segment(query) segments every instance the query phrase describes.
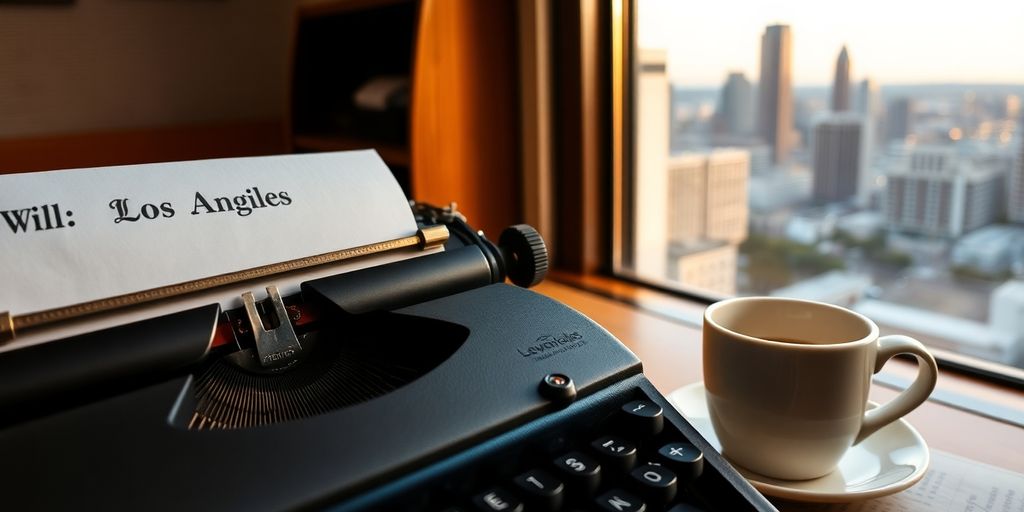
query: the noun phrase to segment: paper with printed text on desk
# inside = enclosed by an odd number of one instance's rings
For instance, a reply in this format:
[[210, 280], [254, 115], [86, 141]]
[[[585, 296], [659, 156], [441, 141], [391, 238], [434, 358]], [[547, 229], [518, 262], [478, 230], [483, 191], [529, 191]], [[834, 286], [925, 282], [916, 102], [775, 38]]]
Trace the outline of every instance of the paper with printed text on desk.
[[776, 504], [781, 511], [874, 512], [921, 512], [926, 511], [959, 512], [1024, 512], [1024, 475], [937, 450], [932, 450], [931, 463], [923, 479], [911, 488], [890, 496], [859, 502], [829, 505], [780, 502]]

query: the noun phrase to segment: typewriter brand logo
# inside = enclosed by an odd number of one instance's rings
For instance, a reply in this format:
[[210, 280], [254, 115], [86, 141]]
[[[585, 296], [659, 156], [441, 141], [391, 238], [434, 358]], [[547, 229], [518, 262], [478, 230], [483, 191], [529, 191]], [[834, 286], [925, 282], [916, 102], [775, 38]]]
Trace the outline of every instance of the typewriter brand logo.
[[545, 335], [538, 337], [531, 345], [517, 348], [518, 353], [525, 358], [530, 358], [537, 362], [565, 352], [584, 346], [586, 342], [580, 333], [574, 331], [570, 333], [564, 332], [558, 335]]

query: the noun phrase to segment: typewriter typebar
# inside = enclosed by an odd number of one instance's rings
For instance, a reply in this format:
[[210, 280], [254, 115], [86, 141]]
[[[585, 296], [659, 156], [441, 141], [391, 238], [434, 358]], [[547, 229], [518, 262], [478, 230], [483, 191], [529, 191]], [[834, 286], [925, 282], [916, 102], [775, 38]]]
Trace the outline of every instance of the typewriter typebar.
[[0, 354], [0, 484], [6, 509], [203, 510], [327, 509], [348, 511], [407, 510], [604, 510], [615, 511], [774, 510], [771, 504], [752, 487], [680, 416], [645, 378], [637, 357], [595, 322], [564, 305], [529, 290], [547, 271], [547, 254], [542, 239], [528, 226], [509, 227], [495, 244], [471, 228], [455, 209], [413, 205], [420, 226], [445, 225], [450, 232], [445, 251], [302, 283], [300, 294], [281, 297], [274, 287], [245, 294], [243, 308], [224, 312], [215, 304]]

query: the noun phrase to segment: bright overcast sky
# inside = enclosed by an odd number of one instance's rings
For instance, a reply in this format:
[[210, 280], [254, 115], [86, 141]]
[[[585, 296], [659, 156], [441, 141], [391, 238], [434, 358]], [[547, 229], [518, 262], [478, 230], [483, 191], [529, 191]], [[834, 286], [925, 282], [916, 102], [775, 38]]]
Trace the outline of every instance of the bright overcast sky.
[[844, 42], [848, 47], [852, 63], [851, 72], [854, 81], [869, 76], [881, 85], [892, 84], [958, 82], [1024, 84], [1024, 0], [843, 0], [740, 1], [730, 0], [639, 0], [639, 46], [668, 49], [668, 69], [672, 83], [685, 86], [719, 86], [730, 70], [743, 71], [753, 83], [758, 80], [760, 39], [766, 25], [777, 23], [789, 24], [793, 39], [793, 72], [796, 85], [830, 85], [836, 58]]

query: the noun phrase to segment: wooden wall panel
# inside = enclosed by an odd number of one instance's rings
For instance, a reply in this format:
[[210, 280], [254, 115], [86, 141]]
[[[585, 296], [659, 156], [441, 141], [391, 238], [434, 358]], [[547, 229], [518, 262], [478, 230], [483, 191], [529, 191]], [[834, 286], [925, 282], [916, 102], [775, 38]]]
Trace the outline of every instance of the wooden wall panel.
[[287, 152], [283, 121], [279, 120], [258, 121], [118, 130], [73, 134], [48, 135], [14, 138], [0, 138], [0, 174], [19, 172], [213, 158], [275, 154]]
[[610, 253], [609, 228], [611, 221], [609, 185], [611, 151], [608, 96], [609, 74], [610, 5], [594, 0], [567, 0], [554, 3], [555, 85], [555, 116], [553, 137], [556, 145], [554, 164], [556, 178], [554, 267], [566, 271], [584, 274], [607, 272]]
[[76, 0], [68, 6], [10, 5], [0, 1], [0, 138], [107, 131], [145, 127], [191, 125], [284, 117], [289, 35], [294, 0], [254, 1], [136, 1]]
[[519, 220], [518, 135], [518, 103], [516, 49], [515, 3], [510, 1], [422, 0], [414, 68], [412, 116], [412, 185], [414, 199], [440, 204], [456, 201], [473, 226], [483, 229], [494, 239], [502, 228]]

